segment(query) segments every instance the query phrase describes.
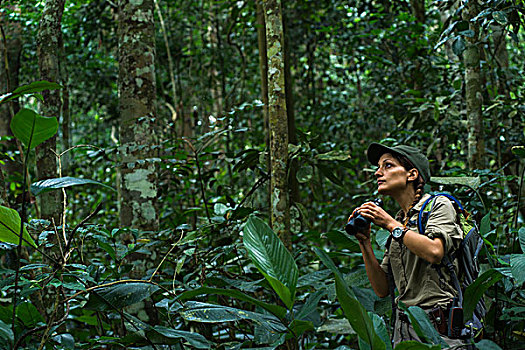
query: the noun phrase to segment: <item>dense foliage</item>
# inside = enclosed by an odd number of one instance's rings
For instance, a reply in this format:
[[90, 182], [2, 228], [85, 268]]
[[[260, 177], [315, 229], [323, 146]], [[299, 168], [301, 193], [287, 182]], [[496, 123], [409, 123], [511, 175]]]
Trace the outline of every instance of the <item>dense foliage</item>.
[[[520, 349], [525, 347], [525, 240], [523, 188], [525, 114], [524, 5], [522, 1], [480, 1], [481, 10], [473, 22], [479, 24], [482, 74], [484, 166], [476, 170], [468, 167], [465, 67], [461, 57], [472, 34], [462, 16], [463, 2], [445, 1], [427, 2], [421, 14], [412, 7], [418, 1], [305, 1], [283, 2], [293, 101], [289, 108], [294, 112], [298, 140], [289, 146], [289, 158], [298, 162], [299, 195], [291, 206], [292, 253], [287, 250], [268, 226], [269, 216], [267, 145], [260, 82], [255, 1], [156, 1], [156, 51], [158, 150], [152, 161], [158, 165], [158, 233], [119, 226], [117, 189], [121, 164], [118, 153], [117, 36], [118, 6], [110, 0], [67, 1], [62, 22], [64, 52], [60, 59], [68, 74], [60, 86], [38, 81], [35, 38], [44, 2], [14, 1], [0, 8], [0, 26], [16, 22], [24, 27], [19, 90], [0, 91], [0, 106], [18, 98], [23, 107], [11, 123], [12, 137], [2, 135], [2, 162], [16, 161], [25, 170], [6, 174], [7, 204], [0, 209], [1, 273], [0, 348], [51, 349], [131, 348], [158, 349], [236, 349], [285, 347], [307, 349], [389, 349], [390, 298], [376, 298], [368, 282], [356, 240], [341, 230], [350, 212], [359, 204], [376, 196], [373, 175], [364, 155], [369, 142], [408, 143], [423, 149], [431, 160], [432, 180], [426, 191], [452, 191], [477, 220], [485, 243], [481, 256], [482, 275], [469, 293], [471, 304], [483, 297], [488, 305], [484, 339], [476, 343], [480, 349]], [[37, 115], [41, 91], [49, 89], [69, 91], [71, 147], [62, 157], [62, 178], [35, 182], [34, 147], [54, 134], [64, 135], [61, 117]], [[39, 195], [48, 191], [65, 191], [62, 226], [38, 218]], [[382, 258], [387, 233], [373, 226], [377, 258]], [[430, 348], [440, 343], [430, 329], [425, 329], [427, 344], [405, 344], [400, 348]], [[62, 260], [55, 261], [45, 253], [58, 246]], [[53, 305], [42, 305], [44, 294], [56, 295]], [[397, 211], [394, 201], [384, 201], [390, 214]], [[424, 326], [425, 319], [413, 309], [410, 314]]]

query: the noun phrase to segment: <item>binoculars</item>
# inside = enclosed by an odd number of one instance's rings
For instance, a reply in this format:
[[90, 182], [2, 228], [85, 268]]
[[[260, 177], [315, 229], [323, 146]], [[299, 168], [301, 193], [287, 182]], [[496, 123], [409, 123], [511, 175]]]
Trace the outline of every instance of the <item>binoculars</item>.
[[[359, 214], [354, 217], [351, 218], [348, 222], [345, 227], [345, 231], [350, 235], [354, 235], [358, 232], [363, 231], [367, 229], [371, 222], [370, 220], [366, 218]], [[379, 198], [376, 199], [371, 202], [381, 207], [383, 207], [383, 201]]]

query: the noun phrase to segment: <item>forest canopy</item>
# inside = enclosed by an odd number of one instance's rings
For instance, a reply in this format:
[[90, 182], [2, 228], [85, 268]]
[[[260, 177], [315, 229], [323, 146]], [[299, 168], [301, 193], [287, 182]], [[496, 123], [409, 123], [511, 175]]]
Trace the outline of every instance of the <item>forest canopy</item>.
[[[379, 196], [373, 167], [365, 154], [372, 141], [391, 146], [406, 144], [420, 149], [429, 160], [432, 177], [423, 190], [427, 193], [453, 193], [477, 224], [484, 244], [479, 254], [480, 276], [465, 292], [464, 312], [471, 313], [479, 299], [486, 303], [483, 337], [474, 341], [478, 349], [525, 349], [525, 214], [523, 176], [525, 169], [525, 3], [520, 0], [455, 1], [227, 0], [41, 0], [0, 0], [0, 340], [0, 349], [390, 349], [391, 299], [376, 297], [368, 280], [357, 240], [343, 229], [354, 208]], [[445, 346], [424, 315], [411, 308], [411, 318], [423, 334], [424, 343], [404, 342], [395, 349], [437, 349]], [[389, 231], [372, 224], [372, 242], [376, 259], [382, 259]], [[383, 196], [384, 209], [394, 214], [399, 209], [394, 201]]]

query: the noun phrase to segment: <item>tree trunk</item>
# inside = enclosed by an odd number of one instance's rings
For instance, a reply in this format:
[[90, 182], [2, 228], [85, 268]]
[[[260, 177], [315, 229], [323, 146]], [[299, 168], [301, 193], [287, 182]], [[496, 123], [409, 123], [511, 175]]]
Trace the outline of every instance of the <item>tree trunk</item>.
[[[263, 6], [260, 1], [256, 1], [257, 21], [257, 31], [259, 55], [259, 69], [261, 77], [261, 97], [263, 104], [263, 115], [265, 135], [265, 142], [268, 148], [270, 143], [270, 138], [268, 114], [268, 62], [266, 40], [266, 25]], [[268, 196], [268, 208], [271, 208], [271, 186], [267, 186]], [[267, 157], [266, 165], [269, 173], [271, 168], [270, 157]]]
[[271, 182], [271, 225], [287, 248], [291, 250], [291, 242], [289, 216], [289, 200], [287, 175], [288, 151], [288, 127], [286, 109], [285, 80], [283, 44], [283, 34], [281, 4], [281, 0], [266, 0], [264, 4], [268, 58], [268, 93], [269, 101], [268, 106], [270, 138]]
[[[62, 41], [61, 24], [65, 0], [46, 0], [37, 36], [37, 52], [39, 63], [40, 79], [60, 83], [59, 58], [60, 49], [59, 45]], [[56, 153], [56, 135], [40, 145], [36, 148], [37, 179], [41, 180], [58, 177]], [[52, 191], [39, 196], [41, 207], [41, 218], [51, 221], [54, 226], [61, 225], [61, 217], [62, 207], [60, 191]], [[63, 293], [60, 286], [56, 290], [50, 288], [42, 295], [48, 322], [51, 323], [61, 318], [64, 314], [63, 304], [58, 303], [58, 298]], [[60, 90], [47, 90], [42, 92], [44, 100], [41, 106], [41, 115], [46, 116], [60, 118], [62, 104]], [[63, 262], [62, 247], [66, 247], [61, 235], [51, 235], [49, 241], [55, 245], [47, 252], [56, 262]], [[52, 264], [46, 258], [45, 263]]]
[[119, 46], [118, 58], [119, 66], [118, 88], [119, 92], [120, 138], [121, 145], [119, 150], [122, 163], [121, 178], [120, 224], [124, 227], [131, 227], [143, 230], [156, 230], [158, 226], [158, 219], [154, 203], [157, 196], [157, 173], [155, 165], [151, 160], [153, 153], [152, 147], [155, 143], [155, 104], [156, 94], [155, 71], [155, 42], [154, 9], [153, 0], [136, 1], [122, 0], [119, 3], [119, 24], [118, 28]]
[[463, 54], [464, 55], [466, 96], [468, 137], [467, 141], [468, 145], [468, 157], [469, 167], [471, 170], [484, 167], [484, 152], [483, 129], [482, 100], [480, 65], [479, 30], [479, 24], [470, 20], [478, 15], [479, 9], [476, 2], [469, 1], [466, 5], [463, 13], [463, 17], [469, 24], [469, 29], [474, 32], [473, 38], [467, 37], [467, 47]]
[[[297, 145], [298, 141], [296, 133], [295, 114], [293, 92], [293, 83], [291, 71], [289, 41], [287, 35], [287, 20], [283, 9], [283, 34], [284, 48], [283, 52], [284, 56], [285, 84], [286, 105], [288, 128], [288, 132], [289, 142], [292, 144]], [[300, 202], [299, 183], [296, 176], [299, 166], [297, 159], [293, 159], [290, 163], [289, 177], [288, 179], [290, 191], [290, 206]]]
[[[2, 31], [0, 37], [0, 95], [14, 89], [19, 86], [19, 81], [20, 59], [22, 47], [22, 30], [20, 22], [9, 21], [5, 14], [0, 20], [0, 24]], [[4, 136], [7, 135], [12, 136], [10, 125], [11, 119], [20, 110], [18, 98], [7, 103], [0, 105], [0, 135]], [[5, 159], [5, 164], [0, 167], [4, 172], [4, 177], [2, 181], [2, 189], [7, 190], [11, 182], [22, 182], [17, 179], [21, 178], [22, 170], [21, 163]], [[8, 150], [14, 152], [17, 148], [16, 140], [3, 141]], [[20, 12], [20, 8], [13, 6], [5, 6], [14, 12]], [[7, 193], [4, 191], [5, 199], [7, 202]]]
[[411, 7], [412, 11], [412, 13], [419, 23], [424, 24], [426, 19], [425, 10], [425, 0], [410, 0]]

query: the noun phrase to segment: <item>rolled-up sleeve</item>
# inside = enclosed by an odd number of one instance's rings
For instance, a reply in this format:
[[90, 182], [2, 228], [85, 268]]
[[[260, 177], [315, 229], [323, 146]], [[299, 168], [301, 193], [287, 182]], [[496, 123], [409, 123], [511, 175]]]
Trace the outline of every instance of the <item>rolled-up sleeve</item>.
[[457, 223], [457, 213], [451, 201], [447, 198], [443, 196], [440, 196], [436, 198], [431, 211], [429, 215], [425, 230], [425, 235], [432, 239], [433, 238], [441, 238], [445, 244], [445, 249], [447, 253], [450, 253], [458, 248], [461, 242], [463, 233], [460, 227]]

